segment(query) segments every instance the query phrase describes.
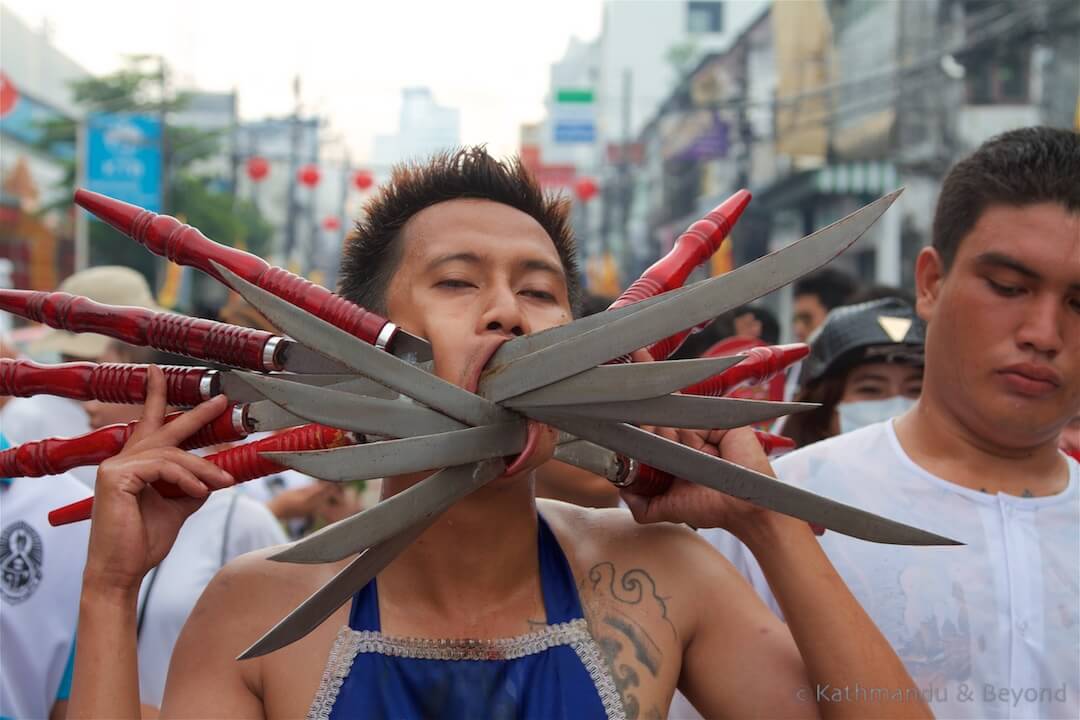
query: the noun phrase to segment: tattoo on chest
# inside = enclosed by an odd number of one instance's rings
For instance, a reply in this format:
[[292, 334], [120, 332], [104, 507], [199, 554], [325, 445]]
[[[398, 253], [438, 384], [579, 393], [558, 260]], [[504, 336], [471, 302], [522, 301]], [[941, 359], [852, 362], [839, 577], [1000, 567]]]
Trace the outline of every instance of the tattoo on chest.
[[[640, 699], [642, 677], [659, 678], [664, 652], [640, 620], [661, 620], [669, 626], [677, 640], [677, 631], [668, 616], [665, 598], [658, 593], [655, 581], [645, 569], [633, 568], [620, 573], [610, 561], [592, 566], [587, 576], [595, 609], [590, 620], [591, 631], [604, 658], [621, 698], [627, 717], [633, 719], [642, 716]], [[645, 712], [645, 717], [660, 716], [659, 709], [654, 706]], [[648, 622], [649, 627], [657, 627], [657, 622]]]

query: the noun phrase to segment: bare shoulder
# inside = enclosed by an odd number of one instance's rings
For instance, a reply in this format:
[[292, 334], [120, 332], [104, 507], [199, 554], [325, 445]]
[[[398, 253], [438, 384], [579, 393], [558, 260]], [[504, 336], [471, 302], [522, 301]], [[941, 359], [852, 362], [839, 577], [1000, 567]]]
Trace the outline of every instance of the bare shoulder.
[[205, 589], [183, 629], [174, 652], [166, 694], [166, 705], [180, 715], [198, 714], [208, 709], [200, 704], [207, 693], [196, 690], [211, 688], [215, 703], [237, 697], [237, 718], [244, 715], [238, 710], [249, 702], [267, 716], [303, 716], [314, 694], [332, 642], [347, 606], [302, 640], [266, 656], [240, 662], [235, 658], [326, 582], [346, 563], [307, 565], [275, 562], [269, 559], [281, 546], [260, 549], [234, 558], [221, 569]]
[[609, 562], [653, 567], [676, 585], [682, 585], [684, 580], [699, 585], [706, 576], [717, 583], [732, 579], [738, 574], [730, 563], [703, 538], [688, 526], [669, 523], [638, 524], [628, 510], [619, 508], [603, 509], [584, 508], [552, 500], [538, 500], [538, 507], [558, 538], [565, 552], [581, 565]]

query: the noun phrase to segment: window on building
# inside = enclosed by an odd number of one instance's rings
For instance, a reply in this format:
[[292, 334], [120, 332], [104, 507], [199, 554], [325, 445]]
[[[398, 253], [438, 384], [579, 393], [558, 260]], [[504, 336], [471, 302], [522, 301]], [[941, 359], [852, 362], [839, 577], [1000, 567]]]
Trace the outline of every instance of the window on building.
[[688, 11], [688, 32], [692, 34], [709, 33], [720, 33], [723, 29], [723, 3], [715, 1], [692, 1], [687, 3]]

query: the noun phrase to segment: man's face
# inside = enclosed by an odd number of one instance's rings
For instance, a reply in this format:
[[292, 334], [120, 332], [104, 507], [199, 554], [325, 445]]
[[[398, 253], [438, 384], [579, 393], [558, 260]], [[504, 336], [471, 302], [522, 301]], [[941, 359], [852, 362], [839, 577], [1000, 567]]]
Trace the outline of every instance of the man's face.
[[564, 269], [551, 238], [534, 218], [509, 206], [487, 200], [461, 199], [439, 203], [416, 214], [403, 228], [400, 262], [387, 290], [387, 315], [399, 326], [430, 341], [433, 350], [435, 375], [455, 384], [475, 391], [482, 369], [500, 345], [506, 340], [569, 322], [572, 318]]
[[917, 264], [918, 313], [929, 322], [926, 346], [926, 393], [930, 402], [938, 403], [978, 437], [995, 447], [1021, 449], [1056, 440], [1063, 426], [1080, 411], [1080, 215], [1069, 214], [1058, 204], [1038, 204], [1021, 207], [995, 206], [986, 210], [962, 241], [950, 270], [944, 275], [939, 255], [931, 249], [923, 249]]
[[801, 294], [794, 297], [792, 323], [794, 336], [798, 342], [805, 342], [812, 332], [825, 320], [828, 310], [821, 302], [818, 296], [814, 294]]

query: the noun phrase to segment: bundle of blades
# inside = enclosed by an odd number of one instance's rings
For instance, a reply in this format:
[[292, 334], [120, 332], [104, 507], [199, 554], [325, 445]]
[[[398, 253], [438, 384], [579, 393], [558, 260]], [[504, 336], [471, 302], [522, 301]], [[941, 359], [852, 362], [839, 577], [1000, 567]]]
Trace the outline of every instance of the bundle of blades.
[[[778, 288], [827, 262], [857, 239], [894, 200], [898, 192], [886, 196], [811, 236], [727, 274], [562, 326], [506, 342], [493, 357], [475, 395], [369, 345], [216, 264], [215, 273], [296, 341], [458, 423], [458, 427], [439, 433], [312, 454], [271, 454], [272, 459], [322, 477], [358, 477], [367, 472], [381, 475], [444, 468], [373, 508], [294, 543], [274, 559], [298, 562], [324, 562], [361, 554], [350, 566], [240, 657], [264, 654], [304, 636], [382, 568], [417, 533], [450, 505], [503, 472], [500, 459], [523, 449], [525, 417], [535, 419], [570, 433], [564, 455], [626, 481], [640, 462], [655, 471], [688, 480], [853, 537], [896, 544], [958, 544], [951, 540], [813, 495], [766, 476], [639, 429], [630, 423], [669, 424], [682, 417], [685, 424], [727, 428], [770, 416], [758, 404], [724, 399], [648, 395], [664, 384], [659, 382], [641, 396], [629, 398], [624, 382], [613, 395], [600, 374], [620, 369], [598, 365], [666, 338]], [[354, 398], [318, 388], [291, 388], [263, 380], [252, 380], [270, 397], [298, 415], [315, 414], [332, 402], [345, 409]], [[638, 373], [650, 367], [660, 376], [676, 372], [677, 364], [651, 363], [623, 368]], [[795, 408], [775, 405], [773, 416], [786, 414]]]

